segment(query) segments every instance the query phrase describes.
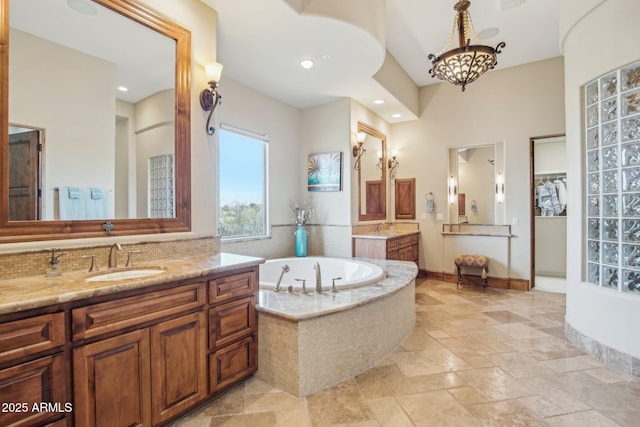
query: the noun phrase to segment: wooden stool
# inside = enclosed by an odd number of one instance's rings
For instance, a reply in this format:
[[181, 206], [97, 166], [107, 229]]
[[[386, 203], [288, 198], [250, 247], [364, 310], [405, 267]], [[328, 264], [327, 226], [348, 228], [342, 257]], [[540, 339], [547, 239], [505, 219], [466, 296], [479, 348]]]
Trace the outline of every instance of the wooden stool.
[[461, 254], [456, 257], [454, 261], [457, 268], [458, 277], [457, 282], [457, 289], [459, 289], [462, 284], [462, 267], [470, 267], [481, 268], [482, 270], [480, 278], [482, 282], [483, 290], [487, 287], [487, 283], [488, 263], [489, 261], [488, 257], [481, 255], [465, 254]]

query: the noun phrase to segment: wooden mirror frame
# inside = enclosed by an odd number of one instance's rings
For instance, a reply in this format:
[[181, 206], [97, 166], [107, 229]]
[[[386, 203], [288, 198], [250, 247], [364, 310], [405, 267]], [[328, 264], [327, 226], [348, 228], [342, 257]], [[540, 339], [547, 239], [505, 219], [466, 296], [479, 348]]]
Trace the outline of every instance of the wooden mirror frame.
[[[92, 0], [98, 4], [105, 7], [176, 41], [175, 130], [175, 190], [176, 218], [113, 219], [85, 220], [8, 221], [9, 187], [8, 147], [9, 79], [9, 0], [0, 0], [0, 76], [0, 128], [5, 129], [0, 138], [0, 166], [1, 170], [0, 185], [0, 243], [35, 241], [144, 234], [182, 232], [191, 231], [191, 157], [190, 134], [191, 52], [191, 32], [185, 29], [138, 4], [134, 4], [128, 0]], [[102, 226], [106, 223], [112, 224], [112, 230], [108, 234]]]
[[363, 132], [367, 134], [380, 139], [382, 147], [381, 148], [382, 154], [381, 187], [383, 190], [380, 203], [383, 212], [372, 214], [362, 214], [362, 196], [366, 189], [363, 189], [361, 183], [361, 167], [358, 171], [358, 221], [382, 220], [386, 220], [386, 203], [387, 199], [386, 178], [386, 135], [371, 127], [361, 122], [358, 122], [357, 132]]

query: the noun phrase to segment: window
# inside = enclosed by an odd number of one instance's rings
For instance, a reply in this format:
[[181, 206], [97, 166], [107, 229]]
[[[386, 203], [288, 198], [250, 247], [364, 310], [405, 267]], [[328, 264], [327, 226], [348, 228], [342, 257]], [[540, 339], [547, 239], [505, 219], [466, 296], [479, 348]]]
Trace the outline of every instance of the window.
[[219, 224], [218, 231], [222, 239], [228, 239], [267, 236], [267, 173], [266, 169], [268, 140], [266, 136], [256, 134], [226, 125], [221, 125], [219, 131], [219, 192], [220, 196], [219, 205]]
[[585, 85], [585, 121], [586, 227], [586, 249], [587, 281], [596, 285], [628, 293], [640, 294], [640, 61], [607, 74]]

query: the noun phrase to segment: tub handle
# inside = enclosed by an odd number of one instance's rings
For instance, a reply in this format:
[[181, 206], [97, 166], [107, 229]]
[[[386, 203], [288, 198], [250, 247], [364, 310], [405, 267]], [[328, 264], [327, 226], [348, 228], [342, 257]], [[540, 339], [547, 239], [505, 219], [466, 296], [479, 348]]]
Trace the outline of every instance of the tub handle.
[[335, 283], [336, 280], [342, 280], [342, 277], [331, 278], [332, 282], [332, 284], [330, 292], [334, 294], [337, 293], [337, 289]]

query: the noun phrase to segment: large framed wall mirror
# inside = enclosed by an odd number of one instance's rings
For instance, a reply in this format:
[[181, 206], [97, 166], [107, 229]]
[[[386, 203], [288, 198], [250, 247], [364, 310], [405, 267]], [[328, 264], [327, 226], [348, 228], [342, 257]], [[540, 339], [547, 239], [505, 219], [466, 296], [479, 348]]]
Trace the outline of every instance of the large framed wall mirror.
[[358, 170], [358, 221], [381, 220], [386, 219], [386, 156], [385, 152], [386, 144], [386, 136], [377, 130], [363, 123], [358, 122], [358, 131], [365, 134], [364, 142], [362, 146], [365, 150], [360, 162], [360, 167]]
[[[450, 224], [467, 223], [472, 224], [495, 225], [502, 224], [504, 220], [504, 143], [500, 143], [453, 148], [449, 149], [449, 177], [453, 179], [455, 197], [450, 199], [449, 220]], [[450, 178], [447, 185], [453, 185]]]
[[0, 94], [2, 101], [1, 125], [5, 130], [0, 143], [0, 162], [3, 173], [0, 182], [0, 242], [10, 242], [105, 236], [104, 225], [109, 222], [112, 235], [121, 235], [187, 231], [191, 229], [190, 199], [190, 112], [191, 32], [137, 4], [126, 0], [53, 1], [49, 0], [0, 0], [1, 73]]

